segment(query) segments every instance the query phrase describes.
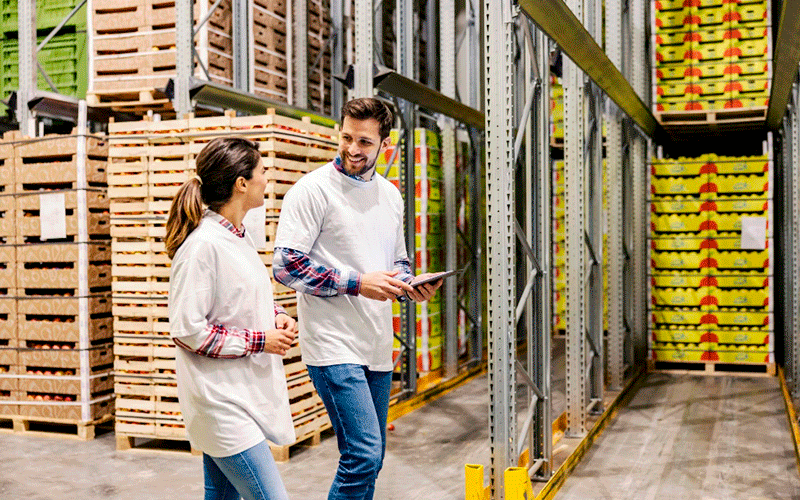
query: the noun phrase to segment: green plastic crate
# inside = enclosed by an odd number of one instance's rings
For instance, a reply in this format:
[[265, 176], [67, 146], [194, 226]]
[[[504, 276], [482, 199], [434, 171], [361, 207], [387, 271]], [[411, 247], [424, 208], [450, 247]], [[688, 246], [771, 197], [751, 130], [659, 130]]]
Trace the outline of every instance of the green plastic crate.
[[[56, 27], [72, 10], [78, 2], [75, 0], [41, 0], [36, 2], [36, 20], [38, 29], [47, 29]], [[0, 0], [0, 29], [5, 33], [18, 32], [18, 5], [17, 0]], [[68, 22], [65, 26], [74, 26], [79, 30], [86, 30], [86, 5], [84, 5]]]
[[[39, 60], [60, 93], [73, 97], [80, 98], [85, 97], [88, 83], [87, 48], [87, 38], [85, 33], [59, 35], [48, 42], [39, 54]], [[14, 39], [0, 40], [0, 64], [2, 68], [1, 88], [3, 98], [7, 98], [11, 92], [18, 89], [18, 40]], [[38, 89], [52, 91], [42, 75], [38, 73]], [[40, 37], [38, 42], [42, 41], [44, 37]]]

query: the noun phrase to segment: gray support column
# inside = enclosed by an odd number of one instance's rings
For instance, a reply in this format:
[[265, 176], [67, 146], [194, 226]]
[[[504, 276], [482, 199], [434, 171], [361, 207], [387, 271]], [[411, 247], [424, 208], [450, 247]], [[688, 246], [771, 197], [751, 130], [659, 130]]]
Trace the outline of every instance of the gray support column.
[[193, 21], [192, 0], [176, 0], [175, 6], [176, 38], [176, 70], [174, 104], [176, 115], [180, 118], [192, 111], [189, 93], [190, 83], [193, 73]]
[[[565, 243], [566, 261], [566, 375], [567, 435], [573, 437], [583, 436], [585, 432], [587, 398], [586, 389], [586, 332], [585, 275], [585, 244], [584, 223], [586, 215], [584, 185], [585, 94], [584, 75], [580, 68], [565, 56], [563, 64], [564, 114], [564, 153], [566, 233]], [[578, 19], [583, 19], [583, 0], [571, 0], [567, 3]]]
[[494, 498], [504, 498], [503, 474], [506, 468], [516, 465], [515, 380], [515, 258], [513, 170], [514, 163], [513, 138], [513, 78], [514, 70], [512, 58], [513, 40], [513, 22], [510, 1], [498, 2], [485, 0], [484, 18], [485, 22], [486, 159], [487, 303], [488, 325], [488, 377], [490, 400], [489, 423], [492, 466], [491, 477]]
[[[411, 103], [403, 101], [400, 105], [405, 131], [403, 142], [401, 189], [404, 193], [405, 203], [405, 218], [406, 244], [412, 269], [416, 270], [417, 264], [415, 256], [416, 240], [415, 204], [416, 194], [415, 129], [416, 123], [415, 108]], [[397, 49], [398, 73], [414, 80], [414, 71], [417, 61], [414, 40], [414, 19], [413, 0], [397, 0]], [[412, 394], [416, 392], [417, 375], [416, 326], [416, 305], [412, 303], [405, 303], [402, 308], [402, 330], [407, 344], [405, 352], [406, 358], [404, 365], [405, 389]]]
[[248, 0], [232, 0], [232, 31], [233, 53], [233, 87], [247, 92], [251, 91], [250, 85], [251, 79], [250, 75], [252, 68], [250, 57], [250, 34], [252, 31], [251, 22], [252, 24], [251, 15], [252, 9], [250, 9]]
[[16, 112], [20, 130], [23, 135], [31, 137], [36, 136], [35, 121], [27, 105], [33, 97], [37, 88], [37, 63], [38, 59], [36, 53], [36, 13], [35, 0], [18, 0], [18, 24], [19, 34], [18, 56], [19, 86], [17, 96], [17, 108]]
[[[453, 121], [448, 118], [441, 118], [440, 123], [442, 142], [442, 163], [444, 182], [445, 220], [445, 269], [457, 269], [457, 222], [456, 161], [455, 129]], [[442, 95], [456, 99], [455, 38], [455, 0], [440, 0], [439, 4], [440, 12], [439, 35], [441, 51], [439, 65], [441, 72], [440, 79]], [[458, 321], [457, 288], [458, 283], [456, 279], [447, 279], [442, 290], [444, 300], [445, 354], [445, 378], [452, 378], [458, 374]]]
[[338, 117], [345, 98], [345, 88], [339, 80], [332, 76], [343, 72], [345, 68], [344, 39], [345, 39], [344, 24], [343, 0], [331, 0], [331, 20], [332, 18], [331, 34], [334, 38], [332, 46], [331, 63], [331, 71], [332, 79], [331, 88], [332, 92], [331, 99], [331, 116]]
[[[794, 122], [794, 100], [795, 92], [793, 89], [792, 98], [782, 119], [781, 138], [781, 153], [774, 163], [779, 169], [775, 168], [775, 184], [781, 191], [775, 191], [775, 222], [774, 231], [779, 229], [781, 250], [785, 255], [791, 255], [793, 246], [792, 241], [792, 212], [791, 208], [792, 190], [791, 183], [792, 177], [790, 169], [794, 162], [792, 130]], [[795, 320], [793, 316], [794, 304], [794, 293], [786, 293], [780, 303], [780, 308], [776, 307], [776, 312], [781, 311], [783, 331], [784, 362], [785, 378], [790, 392], [794, 393], [796, 386], [794, 375], [794, 352]], [[774, 281], [776, 289], [788, 290], [793, 288], [794, 263], [785, 263], [782, 267], [782, 272], [780, 276], [776, 275]]]
[[[608, 371], [610, 378], [610, 389], [621, 390], [624, 380], [624, 343], [625, 331], [623, 306], [624, 302], [623, 274], [624, 270], [623, 228], [625, 223], [623, 215], [623, 190], [622, 139], [622, 123], [618, 112], [613, 111], [606, 116], [607, 132], [606, 159], [607, 168], [606, 185], [608, 196], [608, 212], [607, 219], [608, 245], [609, 316], [608, 337]], [[622, 13], [621, 2], [609, 2], [606, 6], [605, 32], [606, 36], [606, 51], [612, 63], [618, 67], [622, 68]]]
[[309, 107], [308, 98], [308, 85], [309, 73], [308, 50], [308, 11], [307, 0], [292, 0], [293, 14], [293, 29], [292, 34], [293, 38], [294, 98], [294, 105], [306, 109]]
[[800, 88], [796, 83], [793, 90], [794, 100], [790, 116], [792, 121], [791, 128], [792, 133], [791, 142], [792, 153], [791, 160], [788, 165], [784, 165], [787, 180], [791, 178], [789, 185], [791, 194], [789, 210], [791, 237], [788, 239], [791, 245], [791, 255], [790, 259], [791, 267], [791, 330], [787, 331], [785, 335], [792, 335], [793, 345], [790, 354], [792, 358], [791, 364], [792, 370], [791, 376], [793, 381], [792, 394], [795, 399], [800, 397], [800, 255], [798, 249], [800, 242], [800, 191], [800, 139]]
[[[648, 225], [647, 194], [648, 177], [646, 156], [647, 152], [647, 140], [640, 134], [636, 134], [631, 147], [631, 162], [633, 177], [632, 196], [633, 212], [633, 253], [632, 257], [633, 279], [633, 301], [634, 315], [632, 329], [634, 343], [635, 363], [640, 366], [647, 358], [648, 297], [647, 274], [648, 264], [647, 235], [649, 231]], [[638, 61], [632, 65], [632, 87], [646, 105], [650, 102], [646, 79], [648, 61], [645, 44], [648, 21], [646, 6], [646, 0], [630, 0], [632, 37], [631, 49], [632, 53], [632, 61]]]
[[[453, 37], [455, 37], [455, 29], [454, 25], [455, 19], [455, 8], [452, 9], [453, 17], [448, 19], [439, 16], [441, 9], [440, 0], [426, 0], [425, 6], [426, 10], [425, 28], [426, 36], [426, 53], [425, 53], [427, 72], [427, 86], [437, 90], [441, 89], [440, 84], [440, 74], [439, 70], [440, 60], [444, 50], [440, 50], [440, 46], [437, 35], [441, 34], [442, 27], [440, 21], [449, 24], [453, 24]], [[455, 38], [453, 38], [453, 44], [455, 44]], [[454, 61], [455, 55], [452, 56]]]
[[354, 97], [373, 97], [373, 40], [372, 35], [373, 31], [372, 0], [355, 0], [355, 63], [354, 68], [355, 74]]
[[539, 343], [539, 366], [534, 367], [533, 374], [544, 395], [544, 400], [537, 421], [537, 440], [541, 448], [541, 458], [545, 459], [539, 474], [544, 478], [549, 478], [552, 473], [552, 409], [551, 390], [552, 282], [551, 262], [552, 234], [552, 193], [551, 186], [552, 176], [550, 152], [550, 114], [549, 39], [541, 30], [535, 29], [536, 60], [540, 81], [540, 90], [535, 112], [536, 120], [536, 147], [534, 152], [539, 172], [537, 200], [539, 205], [537, 225], [538, 237], [540, 244], [540, 261], [542, 273], [538, 323]]

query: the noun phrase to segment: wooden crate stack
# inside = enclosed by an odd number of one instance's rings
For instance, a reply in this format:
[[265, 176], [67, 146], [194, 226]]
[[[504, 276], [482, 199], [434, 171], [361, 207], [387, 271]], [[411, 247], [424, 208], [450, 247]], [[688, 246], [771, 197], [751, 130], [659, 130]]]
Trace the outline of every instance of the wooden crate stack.
[[[266, 266], [271, 267], [274, 237], [283, 196], [301, 176], [336, 156], [337, 130], [273, 114], [251, 117], [237, 117], [229, 113], [221, 117], [199, 118], [190, 117], [183, 120], [110, 123], [109, 196], [111, 200], [112, 227], [113, 299], [117, 409], [116, 426], [118, 449], [131, 448], [135, 438], [187, 439], [178, 404], [175, 373], [174, 346], [169, 336], [168, 312], [169, 262], [164, 247], [165, 225], [170, 204], [180, 185], [195, 174], [195, 157], [209, 141], [220, 136], [243, 136], [259, 142], [269, 181], [265, 193], [265, 248], [260, 252]], [[284, 361], [298, 442], [317, 435], [330, 424], [321, 401], [315, 392], [300, 357], [299, 347], [295, 345]], [[292, 314], [296, 313], [295, 291], [273, 282], [276, 300]], [[287, 458], [289, 447], [274, 447], [277, 458]]]
[[[94, 425], [112, 418], [113, 410], [111, 285], [109, 231], [110, 226], [106, 179], [108, 144], [104, 138], [69, 135], [51, 135], [32, 139], [22, 138], [16, 133], [7, 133], [0, 147], [3, 191], [0, 195], [3, 244], [0, 248], [0, 287], [2, 294], [0, 305], [0, 398], [4, 400], [0, 418], [11, 423], [14, 431], [28, 431], [34, 422], [76, 425], [78, 438], [91, 439], [94, 435]], [[54, 234], [48, 229], [50, 225], [62, 225], [66, 233]], [[80, 153], [79, 141], [86, 143], [85, 153]]]
[[[161, 91], [176, 74], [176, 51], [175, 4], [149, 0], [95, 0], [92, 5], [90, 47], [90, 80], [87, 98], [91, 106], [112, 108], [116, 111], [141, 115], [151, 111], [168, 115], [172, 114], [172, 104]], [[232, 85], [232, 75], [231, 0], [223, 0], [195, 38], [195, 49], [208, 70], [211, 81]], [[214, 0], [195, 0], [194, 5], [194, 20], [197, 25], [213, 4]], [[195, 76], [206, 79], [202, 69], [198, 65]]]

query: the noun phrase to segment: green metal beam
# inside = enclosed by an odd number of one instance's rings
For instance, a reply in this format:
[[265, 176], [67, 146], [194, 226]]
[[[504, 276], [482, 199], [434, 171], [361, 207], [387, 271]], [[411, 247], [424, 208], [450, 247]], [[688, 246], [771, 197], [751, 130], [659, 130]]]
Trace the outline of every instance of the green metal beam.
[[519, 0], [519, 6], [540, 28], [560, 46], [562, 51], [574, 62], [646, 133], [652, 137], [662, 134], [662, 130], [652, 113], [637, 94], [619, 70], [610, 60], [602, 49], [566, 4], [561, 0]]
[[792, 86], [798, 73], [798, 65], [800, 61], [800, 14], [800, 0], [783, 0], [780, 15], [774, 53], [774, 63], [772, 88], [767, 115], [767, 125], [774, 130], [779, 129], [789, 101]]

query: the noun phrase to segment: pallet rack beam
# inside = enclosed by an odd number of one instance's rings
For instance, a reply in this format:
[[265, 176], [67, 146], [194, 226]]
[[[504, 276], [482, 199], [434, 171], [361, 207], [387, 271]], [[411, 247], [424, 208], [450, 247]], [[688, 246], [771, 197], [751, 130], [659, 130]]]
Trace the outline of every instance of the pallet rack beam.
[[783, 116], [786, 112], [792, 93], [792, 88], [797, 76], [800, 59], [800, 40], [797, 35], [800, 30], [800, 0], [782, 0], [774, 52], [773, 78], [767, 114], [767, 125], [771, 128], [777, 130], [781, 125]]
[[[655, 118], [643, 99], [647, 92], [635, 89], [610, 60], [593, 36], [582, 23], [579, 16], [562, 0], [520, 0], [519, 7], [561, 47], [565, 54], [587, 74], [623, 111], [631, 117], [644, 132], [652, 137], [661, 131]], [[645, 22], [647, 18], [643, 17], [640, 22]]]

